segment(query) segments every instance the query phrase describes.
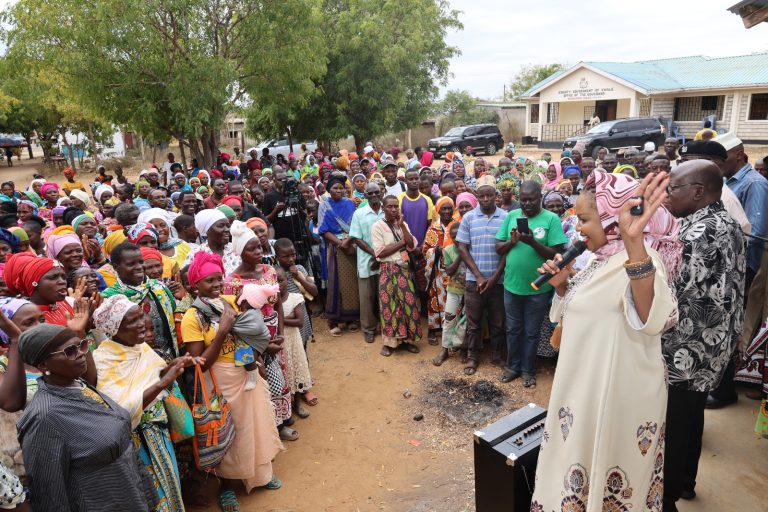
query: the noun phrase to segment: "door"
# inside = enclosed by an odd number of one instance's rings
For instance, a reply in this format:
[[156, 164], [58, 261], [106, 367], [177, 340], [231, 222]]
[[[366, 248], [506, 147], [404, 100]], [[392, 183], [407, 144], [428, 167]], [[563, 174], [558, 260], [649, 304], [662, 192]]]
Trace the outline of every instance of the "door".
[[629, 145], [628, 141], [630, 136], [629, 130], [630, 128], [630, 121], [619, 121], [611, 129], [611, 135], [609, 136], [607, 145], [610, 150], [614, 150]]
[[471, 126], [464, 131], [462, 143], [462, 151], [464, 151], [467, 146], [472, 146], [474, 150], [482, 146], [482, 137], [481, 132], [483, 128], [475, 126]]
[[617, 100], [600, 100], [596, 102], [595, 107], [595, 111], [602, 122], [605, 121], [616, 120]]

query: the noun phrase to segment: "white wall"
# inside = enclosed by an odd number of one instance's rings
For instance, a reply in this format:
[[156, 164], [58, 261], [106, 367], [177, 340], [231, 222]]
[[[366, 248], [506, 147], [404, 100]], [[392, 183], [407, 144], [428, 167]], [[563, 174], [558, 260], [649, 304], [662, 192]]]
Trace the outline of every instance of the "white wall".
[[540, 92], [541, 102], [579, 102], [615, 99], [623, 99], [635, 97], [636, 91], [604, 76], [585, 68], [581, 68], [562, 79], [555, 81]]

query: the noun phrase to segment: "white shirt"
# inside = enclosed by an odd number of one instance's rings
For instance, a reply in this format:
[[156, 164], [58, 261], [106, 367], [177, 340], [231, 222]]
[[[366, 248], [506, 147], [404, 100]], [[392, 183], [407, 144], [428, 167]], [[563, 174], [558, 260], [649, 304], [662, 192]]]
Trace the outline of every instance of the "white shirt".
[[162, 170], [165, 174], [167, 179], [168, 184], [172, 183], [173, 177], [171, 170], [172, 163], [168, 161], [165, 161], [162, 166]]
[[736, 195], [732, 192], [728, 186], [724, 184], [722, 190], [721, 199], [727, 212], [729, 213], [732, 218], [738, 222], [745, 234], [751, 234], [751, 225], [741, 204]]
[[398, 180], [393, 186], [390, 186], [385, 183], [386, 191], [386, 195], [391, 195], [398, 196], [406, 190], [406, 185]]

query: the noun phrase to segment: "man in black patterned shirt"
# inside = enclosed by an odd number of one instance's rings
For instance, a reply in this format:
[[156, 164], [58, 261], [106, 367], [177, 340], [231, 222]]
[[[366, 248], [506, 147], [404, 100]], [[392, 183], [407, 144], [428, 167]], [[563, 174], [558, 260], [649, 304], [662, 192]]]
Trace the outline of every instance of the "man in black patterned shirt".
[[679, 319], [677, 324], [662, 336], [662, 351], [668, 367], [669, 385], [666, 425], [664, 511], [677, 511], [675, 503], [679, 498], [693, 499], [704, 424], [704, 411], [708, 392], [718, 384], [727, 366], [741, 330], [746, 262], [745, 238], [740, 226], [726, 211], [720, 199], [723, 183], [719, 168], [707, 159], [681, 163], [672, 172], [668, 188], [667, 209], [680, 220], [679, 238], [683, 244], [682, 262], [678, 273], [673, 282], [678, 303]]

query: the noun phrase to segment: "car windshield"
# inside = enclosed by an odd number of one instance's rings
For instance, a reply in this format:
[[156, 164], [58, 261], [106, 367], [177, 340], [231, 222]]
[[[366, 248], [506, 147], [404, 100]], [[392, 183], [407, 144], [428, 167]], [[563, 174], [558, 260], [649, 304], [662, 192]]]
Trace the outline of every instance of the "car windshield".
[[456, 137], [461, 136], [465, 128], [461, 127], [454, 127], [449, 130], [449, 131], [445, 133], [444, 137]]
[[606, 123], [601, 123], [594, 127], [589, 130], [586, 134], [601, 134], [606, 133], [612, 128], [615, 123], [609, 122], [604, 122]]

